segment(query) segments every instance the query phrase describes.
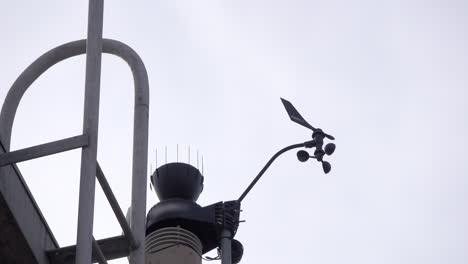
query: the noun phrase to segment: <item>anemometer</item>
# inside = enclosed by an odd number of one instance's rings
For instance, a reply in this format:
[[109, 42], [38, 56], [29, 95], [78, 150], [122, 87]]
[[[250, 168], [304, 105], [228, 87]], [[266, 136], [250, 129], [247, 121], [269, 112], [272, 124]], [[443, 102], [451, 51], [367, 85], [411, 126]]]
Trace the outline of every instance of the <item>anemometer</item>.
[[315, 128], [311, 125], [303, 118], [292, 104], [292, 103], [285, 99], [281, 98], [283, 104], [291, 120], [313, 131], [312, 136], [312, 140], [286, 147], [277, 152], [268, 162], [238, 199], [238, 202], [241, 202], [277, 157], [290, 150], [298, 148], [315, 148], [314, 155], [312, 156], [305, 150], [298, 150], [297, 155], [298, 161], [305, 162], [311, 158], [321, 162], [324, 173], [328, 174], [331, 170], [331, 165], [329, 162], [322, 160], [325, 154], [329, 156], [334, 153], [336, 146], [334, 143], [327, 143], [323, 149], [324, 139], [326, 138], [332, 140], [336, 139], [334, 137], [324, 132], [319, 128]]

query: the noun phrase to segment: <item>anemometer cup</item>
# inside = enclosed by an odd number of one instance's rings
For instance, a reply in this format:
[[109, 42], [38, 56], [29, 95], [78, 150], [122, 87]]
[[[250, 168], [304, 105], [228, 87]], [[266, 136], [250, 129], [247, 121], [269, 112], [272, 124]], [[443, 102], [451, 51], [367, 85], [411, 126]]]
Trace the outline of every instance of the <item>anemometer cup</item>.
[[308, 152], [304, 150], [299, 150], [297, 153], [297, 157], [300, 162], [307, 162], [305, 161], [309, 160], [310, 156]]
[[324, 149], [325, 153], [329, 156], [333, 154], [336, 148], [336, 145], [333, 143], [328, 143], [325, 147]]
[[328, 174], [331, 170], [331, 165], [330, 163], [326, 161], [322, 161], [322, 167], [325, 174]]

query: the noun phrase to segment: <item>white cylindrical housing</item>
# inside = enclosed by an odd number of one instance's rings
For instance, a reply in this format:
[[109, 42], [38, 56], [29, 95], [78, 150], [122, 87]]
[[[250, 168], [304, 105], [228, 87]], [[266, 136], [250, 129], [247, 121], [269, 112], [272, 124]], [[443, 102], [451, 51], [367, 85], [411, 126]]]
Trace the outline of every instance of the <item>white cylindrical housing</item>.
[[159, 229], [147, 235], [145, 242], [145, 264], [201, 264], [202, 245], [200, 239], [191, 232], [179, 227], [169, 227], [165, 228]]

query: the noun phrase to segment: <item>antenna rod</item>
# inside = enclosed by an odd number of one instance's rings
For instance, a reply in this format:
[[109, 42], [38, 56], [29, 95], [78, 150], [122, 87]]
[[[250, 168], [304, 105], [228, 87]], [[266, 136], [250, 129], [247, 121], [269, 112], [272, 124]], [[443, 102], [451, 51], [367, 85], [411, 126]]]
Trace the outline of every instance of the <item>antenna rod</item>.
[[247, 188], [238, 199], [237, 201], [240, 203], [255, 185], [265, 172], [276, 159], [277, 158], [284, 153], [290, 150], [298, 148], [304, 147], [310, 142], [303, 142], [305, 143], [300, 143], [292, 145], [289, 146], [282, 149], [272, 156], [270, 159], [259, 173], [250, 184]]

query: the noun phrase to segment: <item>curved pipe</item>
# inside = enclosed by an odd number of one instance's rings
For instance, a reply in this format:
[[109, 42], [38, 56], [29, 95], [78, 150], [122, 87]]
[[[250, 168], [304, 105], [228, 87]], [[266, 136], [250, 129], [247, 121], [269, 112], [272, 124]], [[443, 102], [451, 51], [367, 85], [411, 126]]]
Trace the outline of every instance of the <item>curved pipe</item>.
[[[34, 61], [29, 67], [25, 69], [12, 85], [5, 99], [0, 115], [0, 136], [5, 147], [9, 152], [11, 140], [11, 133], [15, 115], [18, 107], [23, 95], [33, 82], [52, 66], [59, 62], [72, 57], [86, 53], [86, 40], [84, 39], [64, 44], [53, 49], [44, 54]], [[103, 39], [103, 53], [107, 53], [115, 55], [126, 61], [129, 65], [132, 71], [134, 77], [135, 91], [135, 109], [140, 108], [146, 109], [146, 113], [148, 112], [149, 96], [149, 90], [148, 79], [146, 69], [142, 61], [136, 52], [124, 43], [115, 40], [107, 39]]]
[[290, 150], [297, 148], [305, 147], [309, 142], [304, 142], [306, 143], [300, 143], [291, 145], [284, 148], [279, 151], [270, 158], [270, 159], [255, 178], [254, 179], [247, 188], [241, 195], [238, 199], [237, 201], [240, 203], [250, 191], [258, 181], [265, 172], [276, 159], [277, 158], [284, 153]]
[[[125, 44], [115, 40], [107, 39], [103, 39], [102, 48], [102, 52], [115, 55], [127, 62], [131, 69], [134, 78], [135, 94], [134, 119], [133, 152], [132, 185], [132, 211], [131, 224], [132, 230], [138, 243], [142, 244], [145, 236], [146, 185], [148, 138], [148, 118], [149, 96], [149, 88], [147, 72], [142, 60], [135, 51]], [[78, 40], [61, 45], [47, 52], [34, 61], [30, 66], [26, 68], [16, 80], [10, 89], [5, 99], [0, 115], [0, 136], [7, 152], [10, 148], [12, 127], [17, 109], [24, 94], [33, 82], [47, 70], [54, 65], [59, 62], [72, 57], [86, 53], [86, 40]], [[137, 251], [143, 251], [143, 247], [140, 246]], [[136, 252], [132, 252], [132, 254], [139, 254]]]

